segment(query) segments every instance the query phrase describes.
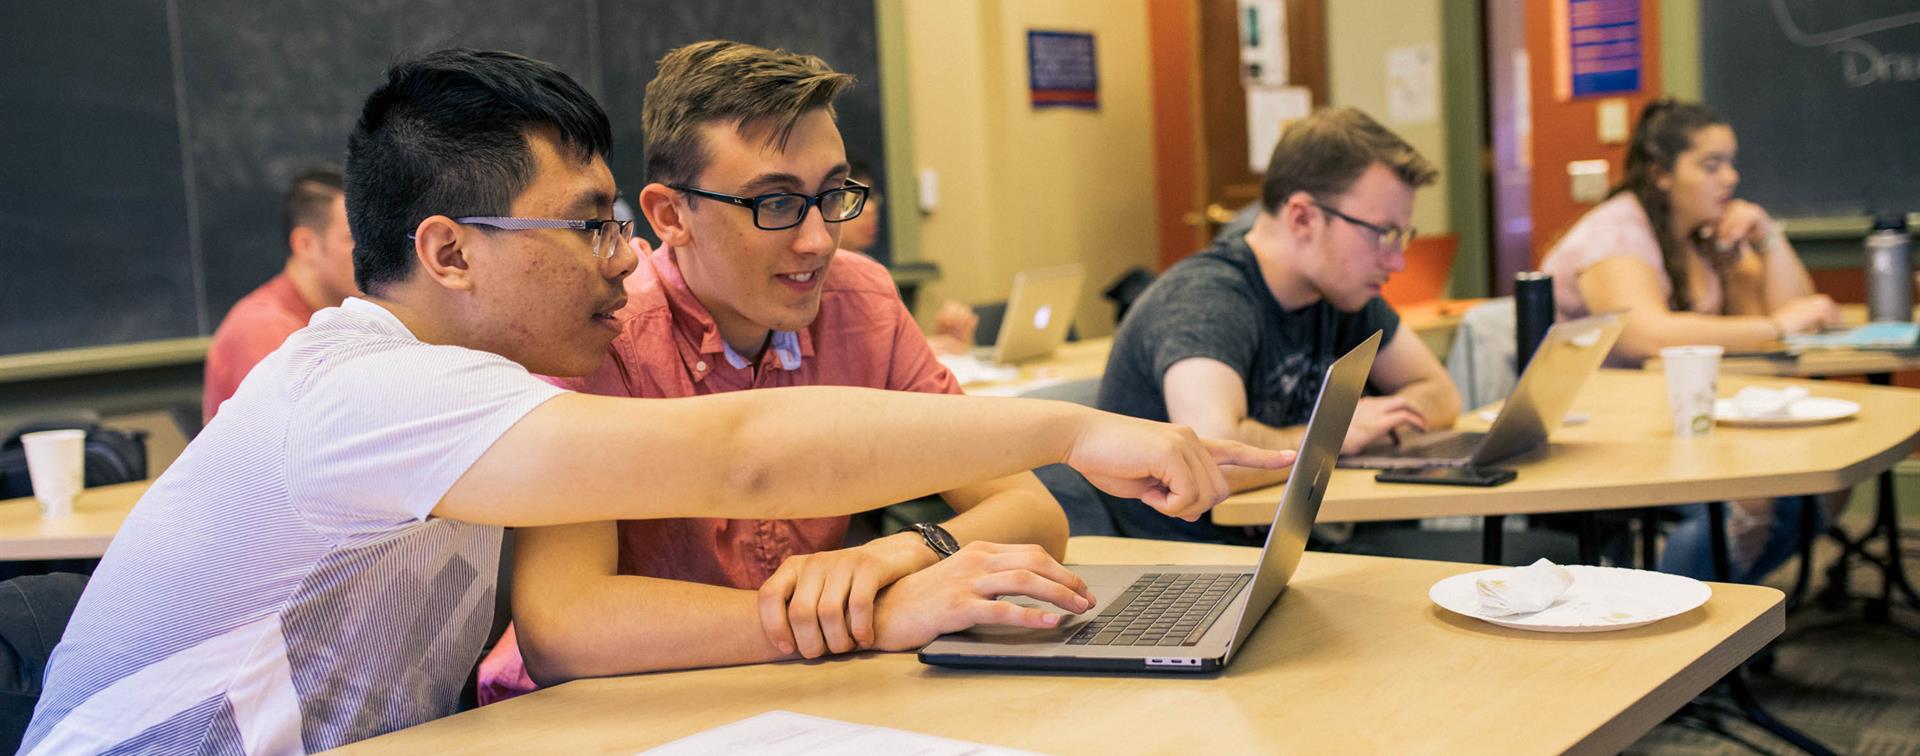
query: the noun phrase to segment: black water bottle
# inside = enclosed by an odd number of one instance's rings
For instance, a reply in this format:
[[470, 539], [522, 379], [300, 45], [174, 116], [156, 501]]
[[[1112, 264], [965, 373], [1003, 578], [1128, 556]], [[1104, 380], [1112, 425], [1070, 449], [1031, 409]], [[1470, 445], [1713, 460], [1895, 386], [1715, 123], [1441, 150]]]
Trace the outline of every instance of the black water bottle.
[[1524, 371], [1555, 319], [1555, 309], [1553, 293], [1553, 281], [1551, 275], [1536, 270], [1516, 273], [1514, 292], [1515, 304], [1516, 374]]

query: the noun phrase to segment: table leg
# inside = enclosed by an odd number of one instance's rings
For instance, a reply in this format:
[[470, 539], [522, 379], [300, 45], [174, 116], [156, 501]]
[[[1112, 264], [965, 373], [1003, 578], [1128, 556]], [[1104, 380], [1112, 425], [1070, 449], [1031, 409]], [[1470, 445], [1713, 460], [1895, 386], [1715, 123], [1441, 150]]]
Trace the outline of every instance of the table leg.
[[[1833, 754], [1825, 746], [1773, 717], [1765, 710], [1746, 684], [1743, 667], [1736, 667], [1724, 680], [1745, 717], [1754, 724], [1789, 742], [1806, 753], [1822, 756]], [[1725, 502], [1708, 502], [1709, 539], [1716, 580], [1728, 582], [1731, 576], [1729, 549], [1725, 525]]]
[[[1882, 621], [1889, 619], [1896, 588], [1910, 607], [1920, 608], [1920, 596], [1907, 578], [1902, 561], [1901, 534], [1898, 519], [1894, 472], [1890, 467], [1879, 476], [1878, 504], [1875, 525], [1861, 540], [1862, 545], [1879, 531], [1885, 530], [1887, 551], [1884, 563], [1876, 563], [1883, 571], [1882, 593], [1878, 612], [1869, 611]], [[1879, 386], [1892, 386], [1893, 379], [1892, 373], [1876, 373], [1868, 376], [1869, 383]]]
[[1655, 571], [1658, 567], [1658, 547], [1660, 508], [1651, 508], [1640, 511], [1640, 569]]
[[1891, 468], [1880, 474], [1876, 522], [1868, 536], [1884, 531], [1886, 546], [1884, 562], [1878, 564], [1884, 572], [1881, 596], [1882, 609], [1878, 618], [1885, 622], [1896, 597], [1896, 590], [1910, 607], [1920, 608], [1920, 598], [1906, 576], [1902, 558], [1901, 530], [1899, 526], [1894, 473]]
[[1483, 517], [1483, 551], [1482, 560], [1484, 564], [1497, 566], [1503, 564], [1503, 515], [1488, 515]]
[[1796, 611], [1803, 603], [1804, 595], [1812, 580], [1812, 564], [1814, 556], [1814, 546], [1818, 535], [1815, 531], [1818, 521], [1819, 500], [1817, 497], [1807, 505], [1803, 505], [1800, 511], [1798, 540], [1799, 562], [1795, 583], [1785, 604], [1788, 612]]
[[1600, 561], [1600, 535], [1597, 514], [1592, 511], [1581, 511], [1576, 514], [1578, 553], [1579, 563], [1585, 565], [1598, 565]]
[[1730, 556], [1725, 523], [1726, 503], [1721, 501], [1707, 502], [1707, 516], [1709, 532], [1710, 549], [1715, 577], [1719, 582], [1731, 582]]
[[1831, 756], [1834, 752], [1814, 739], [1776, 719], [1765, 711], [1746, 683], [1744, 669], [1736, 667], [1725, 680], [1735, 701], [1750, 722], [1787, 741], [1803, 752], [1817, 756]]

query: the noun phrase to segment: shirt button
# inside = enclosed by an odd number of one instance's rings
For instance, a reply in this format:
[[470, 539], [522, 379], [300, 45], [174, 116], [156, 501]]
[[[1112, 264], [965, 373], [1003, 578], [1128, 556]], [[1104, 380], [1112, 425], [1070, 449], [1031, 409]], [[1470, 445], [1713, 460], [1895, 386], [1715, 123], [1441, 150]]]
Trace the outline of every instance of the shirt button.
[[695, 365], [696, 371], [703, 372], [708, 369], [707, 364], [703, 361], [697, 361]]

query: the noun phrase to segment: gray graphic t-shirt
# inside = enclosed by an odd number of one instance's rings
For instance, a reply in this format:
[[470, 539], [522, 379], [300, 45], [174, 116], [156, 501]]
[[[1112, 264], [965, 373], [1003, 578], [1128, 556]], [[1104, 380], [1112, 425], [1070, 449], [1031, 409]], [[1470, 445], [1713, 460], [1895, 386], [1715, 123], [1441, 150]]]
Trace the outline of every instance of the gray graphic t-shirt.
[[1168, 367], [1186, 358], [1203, 357], [1220, 361], [1241, 374], [1250, 418], [1275, 428], [1302, 424], [1308, 419], [1327, 366], [1379, 329], [1390, 342], [1399, 325], [1399, 317], [1385, 301], [1375, 296], [1359, 312], [1343, 313], [1323, 300], [1293, 311], [1284, 310], [1268, 290], [1244, 236], [1218, 242], [1210, 248], [1173, 266], [1142, 295], [1117, 331], [1097, 401], [1100, 409], [1158, 421], [1168, 421], [1163, 379]]

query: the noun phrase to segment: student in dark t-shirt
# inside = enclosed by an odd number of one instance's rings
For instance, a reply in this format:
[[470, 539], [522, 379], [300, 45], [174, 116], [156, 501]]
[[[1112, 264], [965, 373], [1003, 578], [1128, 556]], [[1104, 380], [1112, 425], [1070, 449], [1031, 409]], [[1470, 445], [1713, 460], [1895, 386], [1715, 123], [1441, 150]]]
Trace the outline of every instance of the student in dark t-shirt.
[[[1400, 331], [1398, 315], [1378, 294], [1390, 275], [1404, 269], [1414, 190], [1433, 181], [1437, 172], [1412, 147], [1357, 109], [1325, 109], [1290, 126], [1275, 149], [1263, 184], [1262, 210], [1244, 236], [1223, 239], [1170, 269], [1136, 303], [1116, 335], [1097, 403], [1104, 410], [1192, 426], [1202, 437], [1229, 438], [1268, 448], [1297, 448], [1327, 366], [1377, 330], [1386, 337], [1368, 382], [1373, 396], [1361, 399], [1343, 448], [1350, 453], [1377, 441], [1394, 442], [1399, 432], [1451, 426], [1460, 408], [1459, 394], [1436, 358], [1413, 333]], [[1239, 532], [1164, 517], [1137, 501], [1107, 499], [1119, 531], [1135, 537], [1237, 541]], [[1227, 475], [1235, 491], [1268, 486], [1284, 480], [1285, 471]]]

